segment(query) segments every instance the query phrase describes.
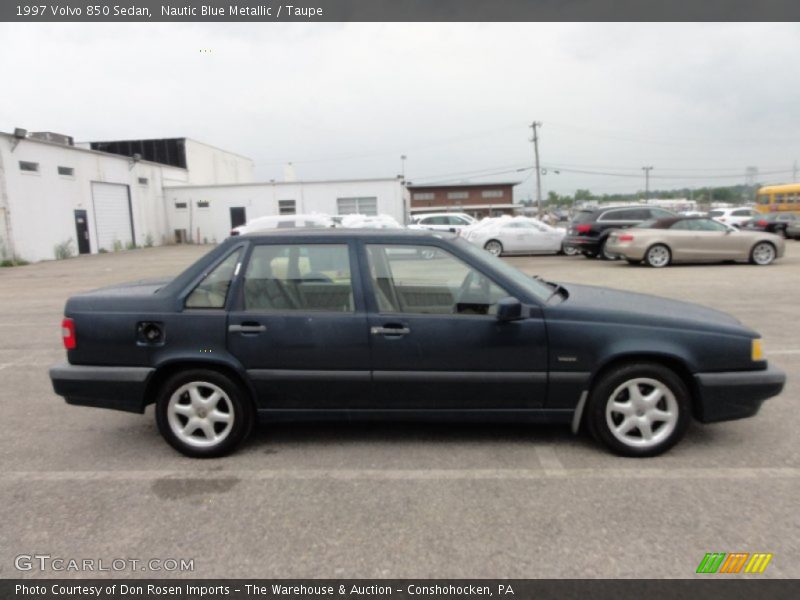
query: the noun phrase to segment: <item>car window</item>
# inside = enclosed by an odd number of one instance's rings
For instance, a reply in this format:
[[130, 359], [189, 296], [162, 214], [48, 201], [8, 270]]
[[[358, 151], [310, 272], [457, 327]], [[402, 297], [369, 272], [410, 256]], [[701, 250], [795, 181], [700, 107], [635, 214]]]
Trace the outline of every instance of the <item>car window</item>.
[[694, 219], [689, 221], [691, 230], [698, 231], [719, 231], [717, 232], [727, 231], [728, 229], [725, 225], [711, 219]]
[[593, 221], [595, 217], [595, 212], [590, 210], [588, 211], [581, 211], [576, 214], [572, 219], [572, 223], [577, 224], [585, 223]]
[[739, 209], [741, 210], [736, 210], [732, 212], [732, 216], [752, 216], [752, 211], [748, 209]]
[[669, 211], [658, 208], [649, 208], [649, 212], [652, 218], [659, 219], [672, 217], [674, 214]]
[[497, 301], [511, 295], [487, 277], [447, 251], [436, 249], [431, 259], [431, 246], [416, 246], [368, 245], [367, 250], [372, 284], [379, 310], [385, 313], [478, 315], [495, 314]]
[[348, 246], [344, 244], [266, 244], [256, 246], [253, 250], [245, 273], [244, 288], [244, 300], [245, 310], [252, 311], [307, 311], [352, 312], [354, 308]]
[[685, 219], [683, 220], [677, 221], [670, 226], [669, 230], [687, 231], [692, 229], [692, 220]]
[[206, 275], [202, 280], [187, 297], [185, 303], [185, 308], [215, 309], [224, 308], [231, 282], [235, 274], [242, 252], [241, 248], [229, 255]]
[[724, 211], [720, 210], [710, 210], [708, 214], [709, 217], [719, 217], [725, 215]]

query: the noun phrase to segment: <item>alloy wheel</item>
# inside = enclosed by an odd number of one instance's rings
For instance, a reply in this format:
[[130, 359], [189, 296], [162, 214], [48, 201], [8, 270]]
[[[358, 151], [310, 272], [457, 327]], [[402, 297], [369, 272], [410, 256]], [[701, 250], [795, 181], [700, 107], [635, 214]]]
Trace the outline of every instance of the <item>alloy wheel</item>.
[[608, 398], [605, 414], [609, 430], [616, 439], [627, 446], [640, 449], [648, 449], [658, 445], [670, 436], [677, 426], [679, 415], [678, 403], [672, 391], [665, 384], [655, 379], [642, 377], [626, 381], [617, 387]]
[[172, 432], [181, 442], [196, 448], [204, 448], [217, 445], [226, 439], [232, 430], [234, 422], [234, 410], [231, 400], [222, 388], [210, 382], [192, 381], [181, 386], [171, 395], [167, 408], [167, 419]]
[[752, 251], [752, 259], [755, 264], [760, 265], [768, 265], [775, 259], [775, 248], [769, 242], [761, 242], [754, 247]]

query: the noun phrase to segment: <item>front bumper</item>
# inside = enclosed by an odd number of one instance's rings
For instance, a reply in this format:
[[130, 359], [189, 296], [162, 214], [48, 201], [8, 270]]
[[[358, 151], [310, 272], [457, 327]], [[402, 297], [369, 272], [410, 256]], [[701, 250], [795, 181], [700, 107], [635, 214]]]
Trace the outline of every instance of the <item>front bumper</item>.
[[785, 384], [786, 376], [783, 371], [770, 365], [766, 370], [705, 373], [699, 373], [694, 376], [698, 391], [699, 404], [697, 417], [701, 422], [708, 423], [746, 418], [756, 414], [764, 400], [780, 394]]
[[143, 413], [146, 405], [145, 392], [148, 381], [155, 369], [144, 367], [128, 367], [86, 366], [63, 363], [50, 368], [49, 373], [55, 393], [64, 397], [67, 403], [75, 405], [106, 408], [131, 412]]

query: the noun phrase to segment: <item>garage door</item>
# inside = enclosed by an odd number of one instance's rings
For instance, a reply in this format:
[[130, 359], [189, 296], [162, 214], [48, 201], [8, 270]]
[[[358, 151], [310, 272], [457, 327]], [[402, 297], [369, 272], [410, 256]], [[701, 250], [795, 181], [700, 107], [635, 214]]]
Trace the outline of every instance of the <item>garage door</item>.
[[98, 248], [112, 251], [120, 247], [124, 248], [133, 241], [133, 236], [128, 188], [127, 185], [100, 183], [92, 182], [92, 193]]

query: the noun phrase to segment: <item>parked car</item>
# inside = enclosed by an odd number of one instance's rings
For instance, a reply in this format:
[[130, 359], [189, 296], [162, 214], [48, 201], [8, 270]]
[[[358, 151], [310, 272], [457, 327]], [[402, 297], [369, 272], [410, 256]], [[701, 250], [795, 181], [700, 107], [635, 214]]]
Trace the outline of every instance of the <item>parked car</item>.
[[518, 217], [492, 219], [480, 227], [471, 228], [461, 231], [464, 239], [496, 256], [512, 254], [537, 254], [560, 253], [562, 249], [562, 244], [565, 234], [565, 230], [552, 227], [536, 219], [522, 216]]
[[608, 250], [624, 257], [629, 263], [637, 264], [643, 261], [651, 267], [664, 267], [672, 263], [679, 262], [747, 261], [757, 265], [766, 265], [783, 256], [785, 247], [784, 240], [774, 234], [737, 229], [709, 218], [677, 217], [646, 222], [628, 230], [611, 232], [607, 244]]
[[795, 240], [800, 240], [800, 219], [796, 219], [788, 224], [785, 231], [787, 238], [791, 238]]
[[[725, 313], [689, 303], [583, 285], [548, 282], [531, 277], [457, 236], [402, 230], [287, 230], [229, 238], [171, 281], [140, 282], [79, 294], [68, 299], [61, 328], [68, 361], [49, 369], [54, 390], [71, 404], [141, 412], [154, 403], [157, 426], [168, 443], [188, 456], [207, 457], [228, 454], [246, 438], [257, 419], [273, 423], [290, 419], [421, 419], [559, 423], [587, 430], [617, 454], [651, 457], [677, 444], [693, 417], [704, 423], [754, 416], [765, 399], [781, 393], [786, 376], [763, 358], [760, 335]], [[436, 250], [438, 258], [426, 261], [420, 257], [422, 247]]]
[[465, 213], [430, 213], [412, 217], [412, 222], [409, 226], [410, 229], [424, 229], [438, 231], [457, 232], [477, 222], [473, 217]]
[[230, 233], [232, 236], [243, 235], [249, 233], [279, 229], [308, 228], [329, 228], [334, 226], [334, 221], [329, 215], [313, 213], [311, 214], [272, 215], [256, 218], [249, 221], [245, 224], [232, 229]]
[[600, 257], [606, 259], [611, 260], [620, 258], [607, 250], [606, 243], [610, 230], [631, 227], [648, 220], [678, 216], [670, 211], [652, 206], [617, 206], [585, 209], [576, 213], [568, 228], [564, 244], [564, 248], [573, 248], [588, 258]]
[[800, 218], [795, 213], [781, 212], [774, 212], [763, 214], [759, 213], [753, 218], [747, 221], [742, 225], [742, 229], [763, 231], [779, 235], [784, 238], [789, 237], [787, 230], [788, 225], [797, 223]]
[[745, 207], [737, 207], [735, 208], [729, 208], [713, 209], [708, 212], [707, 217], [715, 219], [723, 223], [739, 228], [746, 222], [759, 214], [758, 212], [753, 209]]

